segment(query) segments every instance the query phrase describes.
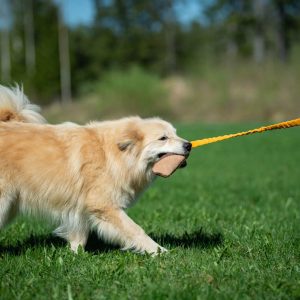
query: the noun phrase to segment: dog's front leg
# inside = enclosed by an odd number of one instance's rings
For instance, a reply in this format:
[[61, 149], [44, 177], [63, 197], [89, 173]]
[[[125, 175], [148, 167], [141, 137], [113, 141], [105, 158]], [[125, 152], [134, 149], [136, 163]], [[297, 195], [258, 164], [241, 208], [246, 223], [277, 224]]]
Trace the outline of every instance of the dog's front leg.
[[122, 250], [126, 250], [130, 249], [136, 252], [144, 253], [145, 252], [152, 254], [157, 254], [162, 252], [166, 252], [167, 250], [159, 245], [154, 241], [145, 233], [143, 229], [131, 220], [123, 210], [119, 209], [114, 209], [109, 208], [105, 209], [101, 209], [93, 211], [92, 219], [93, 223], [96, 228], [99, 235], [107, 241], [121, 246]]

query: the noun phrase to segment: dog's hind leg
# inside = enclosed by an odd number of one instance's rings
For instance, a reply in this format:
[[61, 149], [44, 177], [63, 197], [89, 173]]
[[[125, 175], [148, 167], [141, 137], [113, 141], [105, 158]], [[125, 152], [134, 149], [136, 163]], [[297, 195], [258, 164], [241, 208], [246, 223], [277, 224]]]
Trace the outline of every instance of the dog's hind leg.
[[126, 250], [130, 249], [136, 252], [144, 253], [157, 254], [162, 252], [166, 252], [167, 250], [159, 245], [148, 236], [140, 226], [139, 226], [130, 219], [123, 210], [119, 209], [101, 209], [93, 211], [92, 220], [93, 225], [96, 229], [99, 235], [107, 241], [116, 244], [121, 245], [122, 250]]
[[81, 221], [79, 217], [75, 218], [68, 218], [70, 219], [64, 221], [53, 233], [63, 238], [69, 242], [71, 250], [77, 253], [78, 249], [80, 246], [84, 249], [85, 246], [87, 241], [89, 232], [89, 228], [87, 224], [85, 222]]
[[17, 198], [14, 194], [5, 192], [0, 186], [0, 229], [2, 228], [10, 222], [16, 216], [18, 208], [17, 205]]

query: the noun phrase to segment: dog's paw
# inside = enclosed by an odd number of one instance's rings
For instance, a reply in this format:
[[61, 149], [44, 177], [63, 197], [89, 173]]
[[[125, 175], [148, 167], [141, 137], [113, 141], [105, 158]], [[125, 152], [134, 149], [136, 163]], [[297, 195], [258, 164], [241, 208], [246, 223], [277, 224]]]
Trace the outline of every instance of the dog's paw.
[[158, 253], [164, 253], [169, 251], [165, 248], [161, 246], [158, 248]]
[[150, 253], [152, 257], [154, 257], [162, 254], [167, 252], [169, 251], [165, 248], [161, 246], [158, 246], [156, 251], [151, 253]]

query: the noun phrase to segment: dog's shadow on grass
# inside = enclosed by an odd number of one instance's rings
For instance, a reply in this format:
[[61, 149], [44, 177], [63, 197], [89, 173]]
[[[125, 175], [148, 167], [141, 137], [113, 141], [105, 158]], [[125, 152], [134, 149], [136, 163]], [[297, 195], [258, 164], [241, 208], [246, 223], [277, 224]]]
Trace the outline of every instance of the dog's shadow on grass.
[[37, 236], [32, 234], [27, 238], [25, 240], [19, 241], [13, 245], [1, 245], [0, 243], [0, 255], [6, 254], [15, 255], [19, 255], [25, 252], [29, 249], [33, 249], [39, 247], [49, 247], [54, 246], [55, 248], [64, 247], [67, 245], [66, 241], [58, 237], [54, 236], [50, 234]]
[[[49, 248], [53, 247], [55, 249], [61, 248], [65, 248], [69, 247], [68, 243], [63, 239], [59, 237], [49, 234], [41, 235], [37, 236], [32, 234], [29, 237], [22, 241], [18, 241], [15, 245], [0, 245], [0, 257], [4, 254], [16, 255], [16, 256], [21, 254], [25, 252], [29, 249], [32, 249], [40, 247]], [[119, 247], [107, 244], [98, 238], [96, 234], [92, 232], [89, 236], [87, 244], [84, 251], [91, 252], [102, 252], [100, 253], [108, 252], [115, 249], [118, 249]]]
[[223, 235], [220, 233], [208, 233], [204, 232], [202, 228], [197, 230], [190, 233], [186, 232], [181, 235], [168, 234], [158, 235], [149, 235], [158, 243], [166, 247], [196, 248], [206, 248], [215, 247], [223, 243]]
[[[149, 234], [156, 242], [165, 247], [171, 249], [172, 247], [187, 248], [206, 248], [215, 247], [223, 243], [223, 237], [221, 233], [205, 233], [202, 228], [190, 233], [185, 233], [181, 235], [169, 234], [158, 235], [154, 234]], [[3, 246], [0, 243], [0, 255], [6, 254], [15, 255], [20, 255], [30, 249], [41, 247], [49, 248], [47, 247], [61, 248], [68, 247], [67, 242], [61, 238], [51, 235], [42, 235], [38, 236], [32, 235], [30, 237], [13, 245]], [[104, 243], [96, 234], [92, 232], [89, 237], [85, 250], [86, 251], [95, 254], [109, 252], [113, 250], [119, 249], [119, 247]]]
[[[149, 234], [151, 238], [161, 245], [169, 249], [173, 247], [186, 248], [207, 248], [219, 246], [223, 243], [223, 235], [220, 233], [208, 233], [204, 232], [202, 228], [201, 228], [191, 233], [185, 233], [181, 235], [166, 234], [160, 235], [153, 234]], [[95, 253], [100, 252], [107, 252], [111, 250], [119, 249], [119, 247], [105, 244], [98, 237], [95, 233], [92, 233], [89, 238], [86, 247], [86, 251]]]

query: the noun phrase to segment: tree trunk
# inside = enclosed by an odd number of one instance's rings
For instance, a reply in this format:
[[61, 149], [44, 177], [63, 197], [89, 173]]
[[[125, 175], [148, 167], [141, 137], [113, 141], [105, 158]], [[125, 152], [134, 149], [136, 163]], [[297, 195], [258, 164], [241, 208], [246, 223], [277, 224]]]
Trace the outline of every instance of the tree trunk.
[[229, 23], [228, 25], [227, 23], [227, 35], [226, 52], [227, 56], [230, 60], [234, 60], [236, 58], [238, 51], [238, 46], [235, 38], [236, 32], [237, 31], [236, 24]]
[[69, 103], [72, 102], [71, 89], [71, 81], [70, 66], [69, 49], [68, 30], [65, 24], [64, 23], [62, 14], [61, 7], [58, 7], [58, 27], [59, 47], [60, 69], [61, 92], [61, 100], [63, 104]]
[[256, 63], [261, 63], [264, 61], [265, 55], [265, 47], [264, 38], [262, 34], [259, 30], [256, 30], [253, 40], [253, 58]]
[[32, 0], [28, 0], [24, 2], [25, 8], [24, 6], [25, 12], [24, 16], [25, 38], [25, 49], [26, 69], [28, 74], [32, 74], [34, 72], [35, 68], [35, 47], [34, 32], [33, 11], [33, 5]]
[[166, 68], [168, 72], [174, 72], [176, 68], [176, 48], [175, 33], [176, 35], [175, 28], [175, 16], [173, 4], [173, 0], [168, 0], [167, 2], [167, 6], [166, 27], [166, 33], [165, 31], [166, 37]]
[[265, 46], [264, 27], [263, 25], [265, 13], [265, 5], [266, 1], [264, 0], [254, 0], [253, 3], [253, 8], [255, 23], [254, 27], [253, 48], [253, 58], [256, 63], [261, 63], [264, 61], [265, 57]]
[[286, 18], [286, 14], [284, 9], [284, 5], [282, 1], [276, 1], [275, 4], [276, 13], [277, 17], [277, 43], [279, 58], [282, 62], [286, 62], [287, 61], [288, 51], [288, 42], [287, 33]]
[[2, 81], [7, 82], [10, 80], [11, 76], [11, 67], [10, 50], [9, 31], [8, 29], [4, 28], [3, 28], [1, 32], [1, 77]]

